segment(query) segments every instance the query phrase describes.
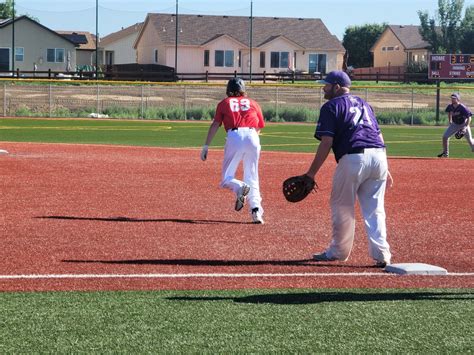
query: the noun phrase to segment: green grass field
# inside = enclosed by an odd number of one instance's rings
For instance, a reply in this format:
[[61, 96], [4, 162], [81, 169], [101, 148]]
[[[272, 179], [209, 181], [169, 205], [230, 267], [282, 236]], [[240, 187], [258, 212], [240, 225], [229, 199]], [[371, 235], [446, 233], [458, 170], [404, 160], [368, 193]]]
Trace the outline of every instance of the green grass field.
[[[210, 122], [185, 122], [125, 120], [66, 120], [44, 119], [0, 119], [0, 141], [103, 144], [111, 144], [141, 146], [184, 147], [200, 147], [204, 142]], [[388, 149], [388, 156], [434, 157], [442, 150], [441, 139], [445, 127], [384, 126], [382, 129]], [[313, 137], [315, 124], [286, 124], [274, 123], [268, 125], [262, 132], [261, 139], [263, 150], [305, 152], [314, 152], [317, 142]], [[453, 137], [450, 141], [450, 157], [465, 158], [474, 158], [465, 139], [457, 140]], [[211, 148], [223, 148], [225, 132], [221, 129], [214, 140]]]
[[[0, 293], [0, 353], [249, 353], [330, 353], [457, 354], [472, 353], [474, 341], [472, 327], [474, 320], [473, 289], [343, 289], [294, 289], [288, 290], [178, 291], [134, 292], [88, 292]], [[45, 142], [109, 144], [174, 147], [199, 147], [203, 144], [209, 123], [193, 122], [169, 122], [27, 119], [0, 119], [0, 142]], [[432, 157], [441, 151], [441, 137], [444, 127], [391, 127], [383, 127], [389, 155]], [[263, 150], [314, 152], [316, 142], [312, 136], [315, 125], [301, 124], [270, 124], [262, 133]], [[473, 158], [466, 142], [451, 139], [451, 157]], [[213, 148], [222, 148], [225, 139], [222, 129], [214, 142]]]
[[468, 290], [398, 290], [394, 289], [376, 290], [299, 289], [292, 290], [196, 291], [10, 293], [0, 294], [1, 330], [0, 353], [215, 353], [334, 353], [460, 354], [472, 352], [472, 325], [474, 311], [472, 293]]

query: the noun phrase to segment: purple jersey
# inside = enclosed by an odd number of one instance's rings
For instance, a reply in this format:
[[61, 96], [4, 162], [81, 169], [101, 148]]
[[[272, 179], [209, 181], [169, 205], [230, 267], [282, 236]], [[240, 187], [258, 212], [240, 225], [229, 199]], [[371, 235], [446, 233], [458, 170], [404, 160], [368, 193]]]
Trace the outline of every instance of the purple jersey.
[[472, 116], [472, 114], [468, 108], [464, 105], [462, 104], [458, 104], [456, 108], [453, 104], [449, 104], [446, 109], [445, 111], [449, 113], [450, 112], [452, 112], [452, 121], [457, 124], [465, 124], [467, 119]]
[[332, 148], [337, 162], [344, 155], [357, 149], [364, 148], [380, 148], [385, 147], [380, 136], [380, 130], [374, 113], [369, 104], [359, 97], [350, 94], [346, 94], [334, 98], [325, 103], [321, 108], [320, 115], [316, 128], [315, 137], [319, 140], [324, 136], [330, 136], [334, 138]]

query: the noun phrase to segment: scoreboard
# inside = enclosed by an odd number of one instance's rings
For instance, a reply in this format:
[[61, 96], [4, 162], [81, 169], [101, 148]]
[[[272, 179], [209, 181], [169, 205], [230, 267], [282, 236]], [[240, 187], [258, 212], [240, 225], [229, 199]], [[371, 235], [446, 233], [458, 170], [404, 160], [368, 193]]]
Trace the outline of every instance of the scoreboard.
[[443, 55], [437, 54], [430, 55], [428, 77], [431, 79], [474, 79], [474, 54], [445, 54]]

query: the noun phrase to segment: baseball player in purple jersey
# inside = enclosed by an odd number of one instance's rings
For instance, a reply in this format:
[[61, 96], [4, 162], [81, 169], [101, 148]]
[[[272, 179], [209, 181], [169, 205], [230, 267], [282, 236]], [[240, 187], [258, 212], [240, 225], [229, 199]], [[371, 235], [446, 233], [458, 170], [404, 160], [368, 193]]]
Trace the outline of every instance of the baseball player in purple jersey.
[[443, 144], [443, 152], [437, 155], [440, 157], [449, 157], [449, 140], [451, 136], [455, 134], [459, 131], [462, 131], [471, 148], [471, 151], [474, 152], [474, 142], [471, 131], [470, 126], [472, 113], [465, 105], [460, 102], [460, 95], [457, 93], [453, 93], [451, 96], [451, 103], [447, 106], [445, 111], [448, 113], [448, 117], [449, 125], [445, 131], [442, 138]]
[[327, 101], [321, 108], [315, 134], [315, 138], [321, 141], [307, 175], [314, 179], [332, 149], [338, 164], [333, 177], [333, 184], [330, 201], [332, 217], [332, 241], [325, 251], [313, 256], [314, 261], [346, 261], [349, 257], [353, 244], [355, 229], [355, 203], [358, 198], [364, 220], [369, 242], [369, 255], [374, 259], [376, 267], [384, 267], [391, 262], [391, 253], [387, 238], [384, 202], [385, 190], [388, 178], [391, 186], [393, 181], [389, 172], [383, 137], [371, 106], [361, 98], [350, 94], [351, 79], [344, 71], [332, 71], [320, 82], [325, 84], [323, 90]]

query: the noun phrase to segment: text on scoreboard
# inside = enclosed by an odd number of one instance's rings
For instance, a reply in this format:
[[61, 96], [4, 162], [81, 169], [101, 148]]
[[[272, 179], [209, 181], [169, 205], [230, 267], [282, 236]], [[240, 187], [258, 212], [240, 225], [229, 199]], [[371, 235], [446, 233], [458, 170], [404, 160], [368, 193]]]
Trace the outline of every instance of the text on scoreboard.
[[434, 54], [430, 55], [429, 72], [429, 79], [474, 79], [474, 54], [448, 54], [440, 55]]

